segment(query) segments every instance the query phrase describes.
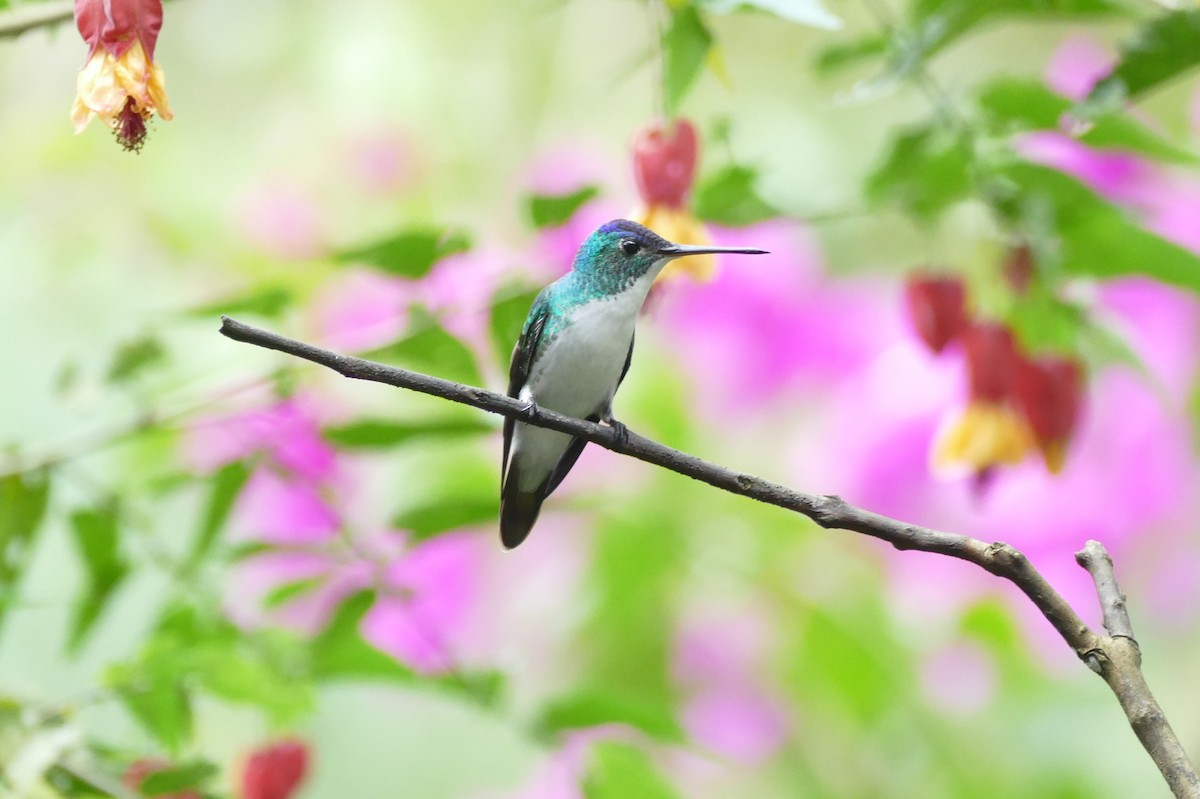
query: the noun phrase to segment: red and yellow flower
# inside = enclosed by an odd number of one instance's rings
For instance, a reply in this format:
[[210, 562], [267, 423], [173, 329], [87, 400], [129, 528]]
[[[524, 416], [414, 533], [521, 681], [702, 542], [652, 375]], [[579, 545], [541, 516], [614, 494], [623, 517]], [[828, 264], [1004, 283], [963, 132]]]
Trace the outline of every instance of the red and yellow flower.
[[1014, 465], [1023, 460], [1033, 445], [1029, 428], [1014, 401], [1014, 388], [1020, 358], [1010, 331], [1003, 324], [987, 322], [973, 324], [962, 334], [968, 378], [968, 401], [966, 407], [947, 419], [935, 439], [932, 452], [933, 467], [937, 472], [982, 474], [997, 466]]
[[[642, 203], [630, 217], [671, 241], [683, 244], [705, 245], [713, 243], [705, 227], [688, 209], [687, 200], [694, 181], [699, 151], [699, 138], [694, 126], [687, 119], [676, 119], [665, 125], [653, 123], [636, 136], [633, 146], [633, 171]], [[714, 255], [699, 255], [675, 260], [664, 269], [658, 279], [686, 275], [696, 280], [710, 280], [715, 273], [716, 259]]]
[[166, 121], [173, 118], [165, 91], [163, 71], [153, 61], [155, 46], [163, 20], [161, 0], [76, 0], [75, 14], [78, 30], [89, 46], [88, 58], [78, 77], [77, 94], [72, 111], [72, 120], [78, 134], [95, 118], [99, 117], [116, 132], [118, 141], [128, 150], [139, 150], [147, 134], [146, 123], [154, 113]]

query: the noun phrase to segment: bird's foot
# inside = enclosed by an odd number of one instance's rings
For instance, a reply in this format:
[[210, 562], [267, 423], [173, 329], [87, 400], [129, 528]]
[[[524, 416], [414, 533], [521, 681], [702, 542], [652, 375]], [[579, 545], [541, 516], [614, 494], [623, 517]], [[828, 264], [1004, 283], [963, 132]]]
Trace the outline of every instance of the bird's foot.
[[625, 424], [611, 417], [604, 420], [605, 424], [609, 426], [613, 431], [614, 435], [614, 442], [622, 447], [627, 444], [629, 439], [629, 430]]
[[522, 412], [526, 419], [531, 421], [537, 418], [540, 409], [536, 401], [531, 400], [522, 408]]

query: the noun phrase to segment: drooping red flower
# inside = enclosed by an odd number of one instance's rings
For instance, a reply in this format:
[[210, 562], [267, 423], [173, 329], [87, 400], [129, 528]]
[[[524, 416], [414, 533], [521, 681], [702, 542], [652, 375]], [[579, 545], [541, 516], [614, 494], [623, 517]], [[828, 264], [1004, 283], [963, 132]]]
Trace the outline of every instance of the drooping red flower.
[[[664, 125], [656, 122], [643, 129], [634, 140], [632, 151], [633, 170], [642, 204], [630, 217], [671, 241], [688, 244], [711, 244], [711, 239], [703, 224], [685, 206], [694, 181], [699, 151], [699, 136], [693, 124], [685, 119], [676, 119]], [[715, 273], [717, 259], [711, 254], [683, 258], [673, 261], [658, 277], [687, 275], [697, 280], [710, 280]]]
[[75, 14], [78, 30], [89, 46], [88, 59], [79, 74], [72, 118], [77, 133], [82, 131], [94, 117], [99, 117], [116, 132], [118, 140], [126, 149], [139, 150], [146, 136], [146, 123], [154, 112], [166, 121], [173, 118], [165, 92], [163, 71], [153, 62], [154, 51], [163, 20], [162, 0], [75, 0]]
[[694, 126], [687, 119], [676, 119], [665, 128], [660, 123], [651, 124], [636, 137], [633, 146], [633, 165], [635, 178], [641, 198], [648, 205], [658, 205], [674, 208], [682, 208], [692, 185], [698, 159], [699, 139]]
[[921, 340], [935, 353], [941, 353], [948, 344], [960, 337], [967, 326], [965, 286], [960, 278], [952, 276], [938, 276], [918, 273], [909, 277], [905, 287], [905, 295], [910, 318]]
[[977, 476], [986, 474], [996, 466], [1018, 464], [1032, 447], [1030, 431], [1014, 404], [1014, 392], [1019, 355], [1011, 331], [1004, 325], [993, 322], [971, 324], [962, 334], [966, 361], [968, 384], [968, 401], [966, 407], [948, 420], [939, 433], [933, 446], [933, 464], [938, 470], [950, 473], [966, 471]]
[[1031, 359], [1020, 358], [1015, 372], [1014, 393], [1016, 403], [1029, 425], [1048, 469], [1054, 473], [1060, 472], [1065, 458], [1066, 448], [1077, 426], [1082, 406], [1082, 370], [1078, 361], [1067, 357], [1047, 355]]
[[[140, 791], [142, 785], [151, 775], [170, 769], [172, 764], [164, 760], [148, 758], [136, 760], [129, 765], [122, 776], [122, 782], [127, 789], [139, 796], [143, 795]], [[156, 795], [156, 799], [201, 799], [201, 795], [197, 791], [188, 790], [177, 793]]]
[[309, 752], [307, 744], [297, 740], [285, 740], [256, 749], [247, 759], [242, 779], [241, 799], [289, 799], [304, 779], [308, 770]]

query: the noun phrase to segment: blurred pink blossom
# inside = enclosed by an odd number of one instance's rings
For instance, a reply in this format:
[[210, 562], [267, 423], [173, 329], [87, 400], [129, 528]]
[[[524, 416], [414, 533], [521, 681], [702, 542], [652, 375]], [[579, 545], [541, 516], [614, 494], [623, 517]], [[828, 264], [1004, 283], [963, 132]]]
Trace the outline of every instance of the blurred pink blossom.
[[270, 543], [289, 544], [313, 543], [326, 540], [336, 533], [340, 524], [339, 516], [322, 496], [317, 486], [310, 482], [283, 475], [266, 466], [258, 466], [251, 475], [237, 500], [234, 527], [236, 532], [231, 536], [234, 540], [249, 538]]
[[483, 247], [447, 257], [438, 262], [418, 286], [418, 299], [436, 315], [447, 331], [474, 347], [478, 353], [490, 352], [489, 325], [492, 298], [507, 281], [514, 280], [521, 274], [512, 257], [499, 249]]
[[969, 715], [986, 707], [995, 696], [997, 685], [996, 667], [990, 654], [974, 642], [958, 642], [945, 647], [928, 656], [921, 666], [919, 676], [921, 689], [930, 703], [939, 710], [952, 715]]
[[400, 130], [385, 128], [363, 132], [351, 137], [347, 143], [345, 155], [350, 176], [367, 191], [377, 194], [394, 193], [404, 189], [414, 182], [419, 172], [419, 160], [414, 154], [415, 146], [410, 136]]
[[479, 536], [457, 533], [442, 535], [413, 546], [387, 566], [382, 576], [383, 592], [363, 622], [364, 637], [375, 646], [422, 673], [438, 673], [453, 667], [457, 659], [452, 647], [453, 636], [464, 628], [469, 610], [476, 606], [483, 542]]
[[1045, 80], [1048, 86], [1062, 96], [1075, 100], [1082, 100], [1097, 82], [1108, 75], [1114, 63], [1114, 57], [1096, 40], [1088, 35], [1070, 35], [1062, 41], [1052, 56], [1046, 68]]
[[263, 457], [291, 474], [308, 479], [318, 480], [330, 477], [334, 471], [335, 451], [321, 436], [317, 403], [309, 397], [301, 395], [277, 401], [268, 406], [225, 414], [201, 417], [185, 429], [181, 444], [181, 457], [186, 467], [203, 474], [212, 472], [228, 463], [255, 455]]
[[705, 602], [686, 613], [678, 628], [673, 661], [675, 682], [684, 694], [681, 719], [690, 739], [702, 749], [745, 765], [761, 763], [779, 750], [788, 737], [790, 725], [784, 702], [773, 696], [764, 683], [761, 672], [773, 643], [771, 623], [762, 608], [725, 606]]
[[753, 245], [771, 251], [768, 255], [720, 265], [716, 279], [708, 283], [679, 282], [662, 288], [664, 295], [655, 312], [695, 386], [694, 393], [703, 409], [713, 413], [756, 409], [788, 389], [824, 386], [855, 370], [878, 346], [873, 312], [879, 292], [875, 283], [858, 280], [831, 280], [823, 274], [821, 254], [811, 233], [800, 225], [784, 221], [773, 221], [735, 230], [713, 229], [716, 245]]
[[[342, 546], [268, 552], [246, 560], [234, 573], [229, 615], [242, 625], [253, 626], [269, 623], [284, 624], [311, 635], [319, 632], [339, 605], [355, 592], [372, 589], [378, 596], [362, 621], [361, 634], [369, 643], [420, 673], [437, 674], [455, 668], [460, 661], [458, 651], [470, 626], [470, 613], [477, 605], [477, 583], [484, 543], [478, 536], [465, 533], [449, 533], [411, 545], [404, 534], [389, 532], [357, 540], [352, 550]], [[265, 609], [261, 603], [273, 590], [303, 580], [315, 580], [314, 587], [287, 600], [276, 609]]]
[[355, 352], [382, 346], [398, 338], [408, 324], [408, 304], [416, 298], [418, 289], [407, 281], [370, 270], [360, 269], [340, 273], [319, 290], [310, 310], [319, 340], [324, 345], [335, 350]]
[[267, 254], [280, 259], [305, 259], [315, 257], [323, 251], [326, 239], [322, 211], [316, 198], [305, 189], [283, 182], [261, 185], [246, 191], [235, 204], [235, 212], [239, 228], [249, 241]]

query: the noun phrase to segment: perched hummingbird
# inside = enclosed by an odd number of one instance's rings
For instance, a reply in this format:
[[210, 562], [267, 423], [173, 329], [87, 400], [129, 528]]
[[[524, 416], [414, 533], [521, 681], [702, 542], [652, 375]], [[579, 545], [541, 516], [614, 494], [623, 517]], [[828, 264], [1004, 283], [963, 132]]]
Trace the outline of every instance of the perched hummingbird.
[[[626, 433], [624, 426], [612, 417], [612, 400], [631, 363], [636, 318], [657, 275], [670, 260], [683, 256], [716, 253], [765, 254], [764, 250], [680, 245], [670, 242], [640, 224], [621, 219], [606, 223], [588, 237], [577, 252], [571, 271], [541, 291], [534, 301], [512, 356], [508, 395], [538, 407], [612, 426], [620, 436]], [[501, 541], [506, 548], [515, 548], [526, 538], [539, 513], [542, 503], [558, 486], [576, 462], [587, 441], [521, 422], [509, 417], [505, 419], [500, 517]]]

